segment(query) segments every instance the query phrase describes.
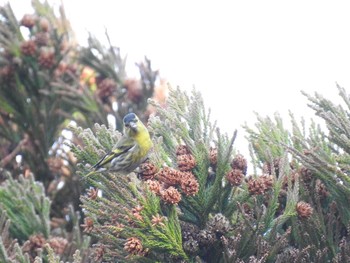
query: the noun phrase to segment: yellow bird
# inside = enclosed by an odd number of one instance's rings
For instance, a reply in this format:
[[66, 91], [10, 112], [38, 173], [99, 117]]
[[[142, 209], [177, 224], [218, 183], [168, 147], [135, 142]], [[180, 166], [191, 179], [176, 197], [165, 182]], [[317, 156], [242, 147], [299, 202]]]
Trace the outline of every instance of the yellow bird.
[[94, 171], [88, 174], [87, 176], [103, 168], [106, 170], [118, 172], [123, 174], [127, 174], [133, 172], [141, 163], [145, 161], [149, 152], [153, 145], [148, 131], [145, 126], [134, 113], [129, 113], [123, 118], [124, 128], [124, 133], [111, 152], [107, 153], [104, 157], [93, 166]]

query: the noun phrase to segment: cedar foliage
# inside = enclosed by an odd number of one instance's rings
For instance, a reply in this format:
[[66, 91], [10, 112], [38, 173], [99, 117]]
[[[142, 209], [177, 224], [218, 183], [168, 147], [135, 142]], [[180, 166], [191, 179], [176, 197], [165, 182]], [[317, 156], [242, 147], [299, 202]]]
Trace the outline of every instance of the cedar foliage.
[[[316, 115], [326, 124], [323, 128], [315, 121], [298, 120], [290, 113], [291, 130], [286, 129], [281, 116], [266, 117], [258, 115], [255, 127], [244, 125], [251, 152], [251, 164], [233, 146], [238, 134], [224, 135], [212, 120], [199, 92], [194, 90], [189, 94], [179, 89], [170, 89], [166, 104], [153, 100], [158, 72], [153, 70], [148, 59], [137, 65], [140, 71], [140, 80], [129, 79], [125, 71], [125, 59], [118, 48], [112, 45], [107, 34], [107, 47], [90, 35], [87, 47], [79, 47], [62, 8], [58, 15], [47, 3], [33, 0], [34, 13], [18, 21], [9, 5], [0, 6], [0, 179], [0, 262], [7, 262], [211, 262], [350, 262], [349, 229], [350, 210], [346, 207], [349, 202], [350, 98], [345, 89], [337, 86], [343, 103], [338, 105], [318, 94], [312, 95], [304, 93]], [[126, 176], [106, 171], [86, 177], [92, 165], [115, 145], [121, 135], [123, 116], [133, 110], [147, 125], [155, 145], [147, 162], [141, 165], [136, 172]], [[72, 120], [78, 124], [68, 127], [76, 134], [70, 142], [60, 134]], [[107, 114], [115, 115], [116, 123], [108, 125]], [[64, 150], [68, 143], [71, 152]], [[64, 188], [58, 188], [63, 181]]]
[[[106, 101], [101, 95], [100, 88], [96, 80], [106, 71], [88, 68], [83, 50], [92, 49], [78, 46], [69, 23], [61, 6], [56, 9], [52, 8], [47, 1], [32, 0], [33, 13], [24, 15], [21, 19], [16, 18], [9, 3], [0, 7], [0, 170], [1, 194], [0, 211], [6, 213], [9, 232], [8, 240], [13, 245], [3, 247], [3, 262], [34, 262], [49, 262], [68, 261], [87, 262], [89, 251], [88, 247], [90, 239], [82, 234], [79, 226], [82, 220], [79, 196], [85, 187], [76, 174], [76, 160], [71, 152], [67, 152], [67, 139], [62, 133], [72, 121], [83, 127], [92, 127], [94, 123], [107, 124], [107, 114], [119, 116], [123, 114], [122, 108], [112, 108], [113, 96], [122, 90], [124, 95], [129, 99], [122, 103], [128, 110], [132, 105], [144, 113], [148, 110], [146, 105], [140, 101], [132, 101], [135, 97], [135, 90], [127, 90], [123, 85], [106, 87], [115, 89]], [[132, 83], [134, 87], [147, 87], [147, 94], [142, 93], [146, 90], [138, 90], [137, 97], [146, 100], [153, 95], [157, 73], [150, 67], [150, 60], [140, 64], [140, 79], [131, 79], [120, 71], [113, 74], [123, 81]], [[93, 64], [97, 67], [102, 65], [114, 69], [113, 61], [100, 59]], [[101, 44], [106, 56], [114, 56], [113, 50], [118, 50], [110, 45], [107, 49]], [[72, 138], [76, 144], [83, 144], [76, 138]], [[149, 113], [139, 115], [146, 120]], [[7, 243], [7, 235], [2, 241]], [[134, 96], [128, 95], [132, 91]], [[114, 126], [120, 125], [116, 122]]]
[[[310, 107], [325, 120], [331, 133], [327, 134], [312, 120], [308, 131], [304, 120], [298, 122], [291, 113], [292, 131], [285, 129], [281, 118], [276, 114], [274, 118], [259, 116], [255, 128], [245, 127], [250, 144], [255, 173], [245, 175], [247, 162], [233, 148], [236, 132], [231, 138], [221, 133], [211, 121], [200, 94], [194, 90], [190, 96], [179, 89], [170, 89], [166, 109], [150, 101], [157, 109], [157, 116], [151, 117], [148, 123], [155, 145], [147, 164], [142, 165], [137, 177], [133, 176], [126, 177], [107, 172], [99, 173], [85, 179], [102, 194], [98, 197], [84, 196], [82, 200], [89, 221], [84, 224], [85, 229], [97, 239], [98, 259], [112, 261], [116, 259], [135, 262], [155, 262], [342, 262], [349, 260], [348, 229], [349, 220], [347, 206], [349, 195], [346, 162], [348, 155], [346, 147], [346, 123], [347, 110], [317, 95], [306, 95], [310, 102]], [[80, 169], [83, 178], [89, 171], [89, 167], [112, 148], [120, 135], [105, 127], [97, 125], [95, 131], [79, 129], [75, 130], [87, 143], [84, 148], [72, 146], [73, 151], [81, 162]], [[169, 224], [159, 224], [163, 234], [155, 233], [151, 221], [158, 215], [165, 217], [165, 222], [173, 223], [176, 228], [169, 228]], [[199, 185], [188, 195], [183, 185], [187, 181], [186, 173], [191, 173]], [[173, 194], [175, 190], [181, 195], [170, 202], [165, 194], [170, 188]], [[350, 105], [344, 89], [338, 87], [346, 106]], [[178, 157], [186, 155], [185, 159]]]

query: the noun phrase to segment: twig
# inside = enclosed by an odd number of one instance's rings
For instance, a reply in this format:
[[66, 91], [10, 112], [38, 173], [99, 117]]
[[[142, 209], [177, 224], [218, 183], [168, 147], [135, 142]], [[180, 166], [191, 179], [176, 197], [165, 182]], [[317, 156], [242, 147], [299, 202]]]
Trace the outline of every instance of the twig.
[[0, 161], [0, 167], [5, 167], [12, 159], [16, 157], [19, 152], [20, 152], [22, 148], [28, 141], [28, 136], [25, 136], [25, 138], [23, 138], [12, 152], [10, 153], [4, 158]]

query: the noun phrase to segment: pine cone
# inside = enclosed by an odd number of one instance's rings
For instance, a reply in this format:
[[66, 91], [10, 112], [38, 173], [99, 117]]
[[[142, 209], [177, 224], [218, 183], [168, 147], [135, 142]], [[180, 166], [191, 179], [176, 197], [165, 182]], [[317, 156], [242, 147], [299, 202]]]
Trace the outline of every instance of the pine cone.
[[207, 229], [204, 229], [200, 231], [198, 235], [198, 242], [203, 246], [209, 246], [213, 244], [216, 240], [216, 235], [212, 231]]
[[291, 184], [294, 185], [295, 181], [298, 180], [298, 179], [300, 175], [297, 171], [294, 170], [293, 169], [289, 175], [284, 177], [283, 180], [283, 188], [286, 189], [288, 188], [288, 183], [290, 179]]
[[187, 146], [185, 145], [179, 145], [178, 147], [177, 145], [176, 154], [177, 156], [189, 154], [191, 154]]
[[192, 254], [196, 253], [199, 249], [199, 245], [198, 242], [191, 237], [191, 238], [183, 243], [183, 247], [185, 251], [191, 254]]
[[315, 187], [318, 194], [321, 198], [325, 198], [329, 196], [329, 193], [326, 187], [321, 181], [322, 180], [317, 179], [316, 181], [316, 185]]
[[313, 173], [314, 175], [313, 171], [308, 168], [307, 168], [303, 166], [300, 169], [300, 173], [301, 177], [305, 183], [307, 183], [311, 182], [311, 181], [313, 177]]
[[126, 79], [124, 83], [124, 87], [126, 88], [127, 92], [127, 96], [129, 100], [136, 104], [140, 102], [144, 96], [143, 91], [141, 84], [138, 80], [134, 79]]
[[27, 28], [31, 28], [35, 25], [36, 19], [37, 18], [33, 15], [27, 14], [25, 14], [21, 20], [20, 23], [21, 25], [27, 27]]
[[269, 162], [265, 162], [262, 169], [264, 173], [272, 175], [270, 174], [274, 173], [271, 171], [274, 171], [275, 175], [279, 176], [279, 165], [281, 160], [280, 158], [276, 158], [273, 160], [273, 164], [272, 164]]
[[251, 195], [259, 195], [263, 194], [268, 191], [272, 187], [273, 183], [271, 176], [264, 175], [255, 179], [253, 178], [248, 179], [248, 190]]
[[37, 47], [34, 41], [33, 40], [30, 40], [23, 42], [20, 47], [22, 55], [23, 54], [29, 56], [34, 56], [36, 52], [37, 48]]
[[159, 182], [155, 180], [147, 180], [146, 183], [148, 186], [151, 192], [152, 191], [154, 193], [159, 196], [161, 192], [162, 188]]
[[165, 190], [161, 191], [161, 198], [165, 203], [176, 204], [180, 202], [181, 200], [181, 195], [178, 191], [177, 189], [172, 186], [171, 186]]
[[213, 148], [211, 147], [209, 152], [209, 156], [210, 164], [214, 166], [216, 166], [217, 162], [217, 154], [218, 156], [217, 148]]
[[242, 154], [237, 154], [234, 158], [231, 163], [231, 166], [233, 170], [237, 169], [242, 171], [242, 172], [245, 176], [247, 172], [247, 161]]
[[35, 257], [37, 253], [37, 249], [40, 248], [44, 247], [45, 243], [46, 245], [46, 240], [43, 234], [37, 234], [30, 236], [28, 241], [25, 242], [22, 248], [23, 252], [26, 253], [30, 254], [33, 257]]
[[129, 254], [136, 255], [142, 255], [144, 251], [143, 248], [141, 240], [135, 237], [131, 237], [130, 239], [129, 237], [124, 245], [124, 250], [128, 252]]
[[0, 68], [0, 78], [1, 82], [2, 80], [6, 82], [12, 79], [14, 73], [14, 69], [11, 66], [7, 65]]
[[47, 33], [43, 32], [38, 32], [35, 36], [35, 40], [34, 40], [37, 45], [40, 46], [46, 46], [48, 44], [49, 40], [49, 35]]
[[46, 240], [44, 236], [42, 235], [44, 234], [36, 234], [29, 237], [30, 244], [31, 242], [32, 247], [38, 248], [42, 248], [46, 243]]
[[180, 183], [181, 189], [188, 197], [189, 195], [193, 196], [197, 194], [199, 190], [199, 184], [194, 175], [190, 172], [183, 172], [182, 179], [181, 177]]
[[97, 84], [97, 94], [100, 99], [104, 102], [107, 102], [107, 99], [111, 96], [113, 95], [117, 88], [117, 84], [116, 83], [113, 79], [109, 78], [105, 78]]
[[265, 191], [265, 186], [261, 180], [252, 178], [249, 178], [247, 183], [248, 185], [248, 190], [251, 195], [260, 195], [264, 193]]
[[43, 32], [48, 32], [50, 28], [50, 24], [49, 20], [44, 17], [40, 18], [39, 24], [40, 28]]
[[264, 186], [265, 184], [265, 188], [266, 190], [264, 191], [267, 191], [271, 189], [273, 185], [273, 180], [272, 176], [268, 175], [263, 175], [258, 178], [263, 182]]
[[54, 251], [57, 255], [63, 255], [67, 246], [68, 242], [68, 240], [64, 238], [60, 237], [52, 237], [48, 242], [50, 246]]
[[139, 167], [140, 173], [139, 171], [138, 175], [142, 180], [147, 180], [154, 179], [155, 176], [158, 171], [158, 167], [154, 164], [149, 162], [144, 162], [146, 163], [142, 163]]
[[244, 177], [242, 170], [238, 169], [233, 169], [226, 174], [226, 178], [229, 183], [233, 186], [237, 186], [241, 185], [242, 181]]
[[181, 221], [180, 222], [182, 234], [182, 239], [185, 241], [189, 240], [190, 238], [197, 239], [198, 233], [199, 235], [199, 230], [198, 226], [195, 225], [187, 222]]
[[210, 218], [207, 224], [207, 229], [212, 232], [217, 234], [222, 235], [226, 234], [227, 232], [231, 230], [230, 222], [229, 221], [223, 214], [219, 213], [217, 214], [215, 214], [214, 217]]
[[40, 53], [38, 61], [40, 66], [43, 68], [50, 68], [54, 65], [55, 61], [55, 54], [53, 50], [42, 49]]
[[313, 209], [310, 204], [306, 203], [307, 202], [299, 201], [296, 206], [296, 210], [298, 214], [299, 217], [302, 218], [309, 219], [313, 212]]
[[168, 186], [172, 186], [176, 185], [180, 182], [182, 174], [181, 172], [169, 167], [164, 167], [156, 174], [156, 178], [161, 182], [162, 182]]
[[41, 234], [37, 234], [30, 236], [28, 241], [25, 242], [22, 248], [23, 253], [27, 253], [31, 256], [30, 257], [34, 259], [37, 256], [38, 252], [37, 254], [38, 249], [43, 248], [46, 243], [46, 241], [45, 237]]
[[177, 164], [180, 171], [189, 171], [193, 169], [196, 165], [196, 161], [193, 155], [189, 154], [185, 154], [187, 155], [178, 155], [177, 158]]

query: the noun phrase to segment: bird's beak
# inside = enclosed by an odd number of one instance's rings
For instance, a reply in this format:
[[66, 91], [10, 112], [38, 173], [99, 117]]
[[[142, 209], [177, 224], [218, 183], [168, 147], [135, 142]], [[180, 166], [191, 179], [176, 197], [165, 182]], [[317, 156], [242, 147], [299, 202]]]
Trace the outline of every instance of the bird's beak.
[[137, 123], [133, 122], [130, 122], [130, 128], [134, 131], [138, 130], [137, 129]]

